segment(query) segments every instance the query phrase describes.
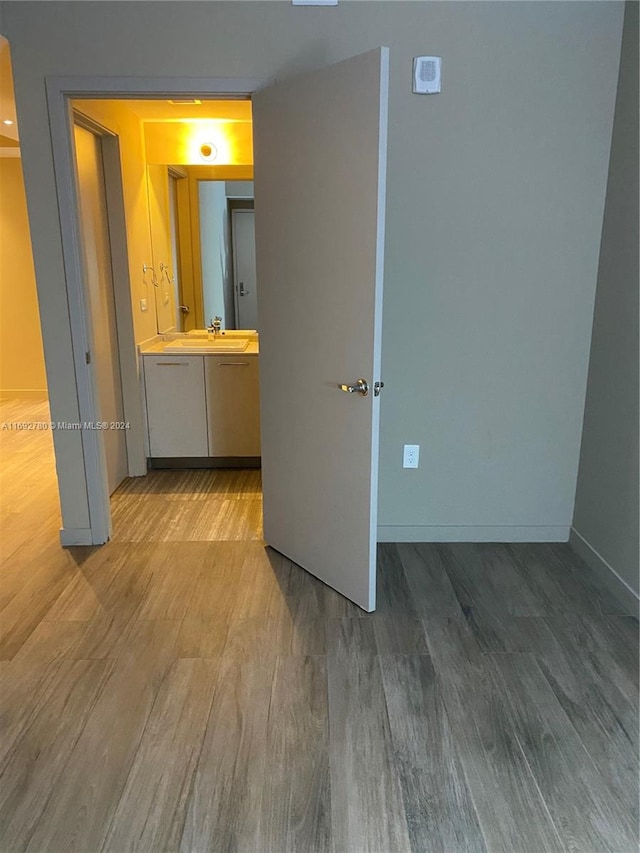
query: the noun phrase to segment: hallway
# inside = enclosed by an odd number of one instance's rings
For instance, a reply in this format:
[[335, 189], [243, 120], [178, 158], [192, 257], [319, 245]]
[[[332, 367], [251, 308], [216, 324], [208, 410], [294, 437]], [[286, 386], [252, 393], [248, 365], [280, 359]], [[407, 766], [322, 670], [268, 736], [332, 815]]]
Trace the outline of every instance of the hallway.
[[[637, 849], [638, 749], [638, 621], [620, 608], [566, 545], [380, 545], [377, 612], [369, 616], [262, 543], [259, 472], [155, 472], [144, 480], [126, 481], [113, 497], [114, 539], [101, 548], [60, 549], [57, 537], [59, 521], [50, 432], [2, 431], [2, 579], [0, 585], [0, 668], [3, 733], [0, 749], [0, 850], [5, 851], [202, 851], [342, 853], [559, 853], [567, 851], [630, 853]], [[2, 403], [2, 422], [49, 420], [45, 405]]]

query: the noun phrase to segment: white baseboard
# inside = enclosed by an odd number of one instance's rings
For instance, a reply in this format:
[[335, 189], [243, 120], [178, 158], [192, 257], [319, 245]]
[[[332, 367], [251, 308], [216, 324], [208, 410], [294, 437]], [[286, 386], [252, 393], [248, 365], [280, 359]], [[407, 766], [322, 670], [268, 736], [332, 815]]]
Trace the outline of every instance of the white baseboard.
[[442, 526], [422, 525], [378, 525], [378, 542], [568, 542], [570, 526], [502, 526], [446, 525]]
[[569, 543], [575, 552], [579, 555], [623, 606], [632, 614], [637, 616], [640, 609], [640, 597], [615, 570], [606, 560], [573, 526], [570, 532]]
[[47, 389], [33, 389], [12, 388], [8, 389], [0, 389], [0, 396], [4, 399], [28, 399], [45, 401], [48, 400], [48, 393]]
[[59, 536], [62, 547], [93, 545], [91, 528], [61, 528], [59, 532]]

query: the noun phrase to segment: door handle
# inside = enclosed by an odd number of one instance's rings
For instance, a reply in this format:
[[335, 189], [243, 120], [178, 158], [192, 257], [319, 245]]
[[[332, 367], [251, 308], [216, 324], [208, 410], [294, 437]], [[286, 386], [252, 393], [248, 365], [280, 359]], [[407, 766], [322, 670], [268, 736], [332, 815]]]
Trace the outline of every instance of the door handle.
[[179, 305], [179, 309], [182, 313], [187, 314], [191, 313], [190, 312], [190, 307], [186, 305]]
[[369, 392], [369, 388], [368, 384], [365, 379], [359, 378], [355, 385], [351, 385], [341, 384], [338, 386], [341, 391], [348, 393], [358, 393], [363, 396], [367, 396]]

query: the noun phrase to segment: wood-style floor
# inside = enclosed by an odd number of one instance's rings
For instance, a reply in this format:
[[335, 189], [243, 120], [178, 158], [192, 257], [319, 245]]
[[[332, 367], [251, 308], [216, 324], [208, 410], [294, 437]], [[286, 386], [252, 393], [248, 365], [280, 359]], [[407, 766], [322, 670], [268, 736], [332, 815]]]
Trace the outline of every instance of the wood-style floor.
[[[0, 851], [212, 851], [216, 853], [472, 853], [635, 853], [638, 845], [638, 627], [565, 545], [383, 545], [379, 552], [379, 610], [371, 616], [362, 612], [261, 542], [259, 482], [257, 472], [156, 472], [149, 479], [128, 482], [113, 496], [114, 539], [102, 548], [60, 549], [57, 539], [58, 515], [50, 433], [2, 431], [2, 580], [0, 586]], [[45, 408], [3, 403], [0, 420], [48, 420]]]

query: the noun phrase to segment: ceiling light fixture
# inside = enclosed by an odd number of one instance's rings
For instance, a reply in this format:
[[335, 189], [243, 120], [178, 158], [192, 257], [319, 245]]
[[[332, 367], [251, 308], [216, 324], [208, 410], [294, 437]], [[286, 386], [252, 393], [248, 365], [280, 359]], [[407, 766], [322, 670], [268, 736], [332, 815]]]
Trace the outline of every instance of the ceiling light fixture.
[[201, 159], [207, 162], [215, 161], [218, 155], [218, 151], [216, 146], [209, 142], [205, 142], [200, 145], [199, 151]]
[[4, 119], [6, 120], [3, 120], [3, 124], [10, 126], [14, 124], [13, 120], [8, 119]]

